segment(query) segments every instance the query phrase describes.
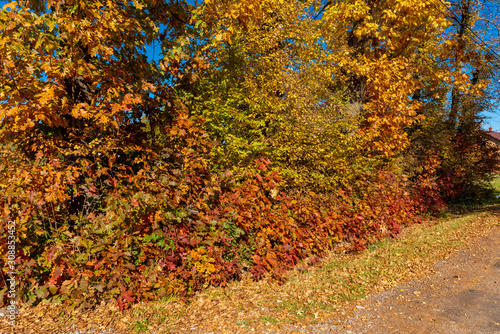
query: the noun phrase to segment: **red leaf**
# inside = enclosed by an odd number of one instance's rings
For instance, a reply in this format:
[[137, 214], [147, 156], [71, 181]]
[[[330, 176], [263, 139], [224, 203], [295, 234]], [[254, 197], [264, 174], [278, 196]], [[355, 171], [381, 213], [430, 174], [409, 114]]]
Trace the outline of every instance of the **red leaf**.
[[131, 292], [123, 292], [121, 295], [122, 298], [130, 302], [134, 302], [136, 300], [133, 297]]
[[61, 267], [57, 267], [53, 270], [52, 275], [49, 281], [49, 286], [52, 285], [58, 285], [60, 282], [62, 278], [63, 270]]
[[167, 262], [168, 269], [171, 271], [174, 271], [176, 269], [176, 265], [175, 264], [171, 262]]
[[109, 181], [110, 185], [116, 188], [118, 184], [117, 179], [115, 178], [110, 178]]
[[125, 305], [122, 301], [122, 298], [120, 297], [118, 298], [117, 299], [117, 305], [120, 311], [123, 311], [125, 309]]

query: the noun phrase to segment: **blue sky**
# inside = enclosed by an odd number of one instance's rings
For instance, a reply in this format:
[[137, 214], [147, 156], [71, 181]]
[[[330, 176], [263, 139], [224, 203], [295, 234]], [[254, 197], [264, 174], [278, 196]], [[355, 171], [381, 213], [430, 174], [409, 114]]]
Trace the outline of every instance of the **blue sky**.
[[497, 108], [495, 112], [489, 113], [482, 115], [488, 118], [483, 121], [483, 125], [482, 128], [486, 130], [488, 130], [490, 126], [494, 132], [500, 132], [500, 110]]
[[[484, 20], [479, 20], [475, 22], [475, 32], [473, 37], [477, 44], [484, 50], [488, 51], [492, 55], [491, 65], [497, 68], [494, 87], [495, 86], [496, 90], [493, 94], [495, 95], [496, 101], [494, 101], [494, 112], [485, 113], [481, 116], [487, 117], [483, 122], [483, 129], [488, 130], [489, 126], [494, 130], [492, 131], [500, 132], [500, 108], [498, 103], [500, 102], [500, 92], [499, 88], [500, 84], [500, 56], [499, 52], [500, 48], [499, 32], [497, 24], [499, 22], [498, 18], [500, 17], [500, 6], [498, 2], [484, 0], [479, 2], [480, 8], [480, 16], [484, 18]], [[494, 45], [490, 44], [491, 41]]]

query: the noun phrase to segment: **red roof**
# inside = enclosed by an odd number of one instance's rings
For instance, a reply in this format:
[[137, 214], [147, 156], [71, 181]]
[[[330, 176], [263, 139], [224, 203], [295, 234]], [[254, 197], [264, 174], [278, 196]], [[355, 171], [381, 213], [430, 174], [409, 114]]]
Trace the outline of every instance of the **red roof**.
[[500, 133], [498, 132], [490, 131], [486, 131], [486, 134], [500, 141]]

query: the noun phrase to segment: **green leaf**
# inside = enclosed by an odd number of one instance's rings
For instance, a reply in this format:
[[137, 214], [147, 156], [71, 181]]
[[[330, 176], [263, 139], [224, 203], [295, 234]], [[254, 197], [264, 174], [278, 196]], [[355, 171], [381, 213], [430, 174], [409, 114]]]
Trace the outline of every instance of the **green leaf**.
[[47, 288], [45, 287], [43, 287], [36, 290], [36, 296], [41, 299], [46, 299], [49, 294], [49, 292]]

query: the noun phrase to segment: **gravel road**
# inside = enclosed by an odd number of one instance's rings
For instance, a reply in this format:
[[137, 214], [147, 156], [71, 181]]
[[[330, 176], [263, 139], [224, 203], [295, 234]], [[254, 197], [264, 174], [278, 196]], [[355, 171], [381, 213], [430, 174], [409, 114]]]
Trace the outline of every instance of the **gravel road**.
[[436, 273], [429, 277], [404, 284], [385, 292], [374, 295], [360, 302], [352, 316], [342, 321], [334, 320], [321, 324], [308, 326], [304, 328], [290, 327], [279, 333], [305, 333], [380, 334], [396, 333], [413, 334], [431, 333], [456, 334], [500, 334], [500, 230], [496, 229], [488, 236], [481, 238], [470, 247], [459, 252], [446, 261], [436, 264]]

